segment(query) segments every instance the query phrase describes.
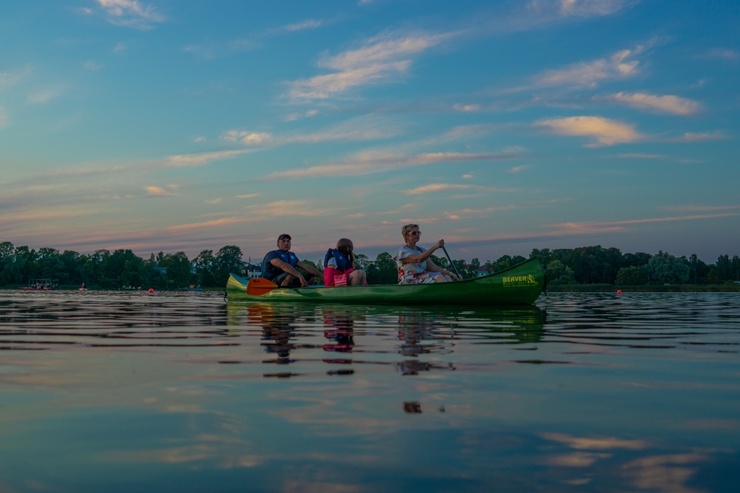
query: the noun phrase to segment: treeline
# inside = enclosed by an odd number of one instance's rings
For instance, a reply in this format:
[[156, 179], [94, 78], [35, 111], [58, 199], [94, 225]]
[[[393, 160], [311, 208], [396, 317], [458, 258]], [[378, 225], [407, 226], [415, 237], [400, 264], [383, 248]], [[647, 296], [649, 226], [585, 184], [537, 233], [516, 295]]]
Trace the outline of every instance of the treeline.
[[[76, 287], [84, 282], [88, 288], [109, 289], [146, 288], [179, 289], [193, 286], [224, 288], [230, 272], [245, 275], [259, 275], [260, 265], [244, 263], [242, 249], [233, 245], [225, 246], [216, 252], [205, 250], [191, 260], [183, 252], [151, 254], [148, 259], [140, 258], [130, 250], [99, 250], [89, 254], [45, 248], [37, 250], [24, 246], [15, 247], [11, 242], [1, 242], [0, 247], [0, 287], [20, 287], [35, 279], [53, 279], [60, 287]], [[590, 246], [571, 249], [534, 249], [529, 256], [539, 259], [545, 269], [548, 286], [609, 284], [630, 286], [676, 284], [713, 285], [740, 281], [740, 258], [721, 255], [714, 264], [707, 264], [694, 255], [688, 257], [677, 257], [662, 251], [654, 255], [643, 253], [622, 253], [619, 249]], [[505, 255], [494, 261], [480, 262], [476, 257], [469, 262], [454, 259], [451, 266], [446, 258], [432, 257], [435, 263], [451, 270], [457, 270], [463, 278], [468, 278], [500, 271], [524, 261], [526, 257]], [[366, 270], [369, 284], [387, 284], [397, 282], [397, 268], [391, 254], [383, 251], [373, 260], [362, 254], [357, 255], [358, 266]], [[309, 260], [304, 260], [320, 269], [322, 267]]]

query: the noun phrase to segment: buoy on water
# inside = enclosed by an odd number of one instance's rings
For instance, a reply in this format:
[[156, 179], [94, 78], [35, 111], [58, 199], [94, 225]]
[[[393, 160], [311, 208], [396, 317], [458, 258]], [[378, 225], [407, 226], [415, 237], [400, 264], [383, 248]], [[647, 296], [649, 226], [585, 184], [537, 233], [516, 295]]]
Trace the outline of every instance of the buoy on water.
[[622, 294], [622, 290], [620, 289], [617, 290], [617, 295], [621, 295]]
[[149, 288], [148, 293], [150, 294], [154, 294], [154, 290], [153, 288]]

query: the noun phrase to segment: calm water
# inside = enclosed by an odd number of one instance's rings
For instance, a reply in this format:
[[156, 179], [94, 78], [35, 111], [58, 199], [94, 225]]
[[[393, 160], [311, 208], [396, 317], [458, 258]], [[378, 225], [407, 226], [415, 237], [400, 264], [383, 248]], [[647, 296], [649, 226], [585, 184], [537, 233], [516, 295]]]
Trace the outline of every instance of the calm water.
[[69, 292], [35, 293], [0, 291], [0, 492], [263, 491], [296, 492], [476, 491], [547, 492], [735, 492], [740, 480], [740, 295], [731, 293], [669, 294], [550, 294], [539, 299], [536, 307], [511, 309], [434, 309], [225, 303], [221, 295], [205, 293], [172, 294]]

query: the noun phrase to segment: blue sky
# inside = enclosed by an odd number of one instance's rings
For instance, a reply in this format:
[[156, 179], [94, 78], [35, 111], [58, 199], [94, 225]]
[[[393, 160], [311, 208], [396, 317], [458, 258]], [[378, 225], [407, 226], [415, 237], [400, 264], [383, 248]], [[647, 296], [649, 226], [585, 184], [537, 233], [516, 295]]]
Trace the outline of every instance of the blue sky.
[[139, 255], [184, 251], [191, 259], [203, 250], [238, 244], [246, 257], [258, 258], [274, 246], [278, 233], [290, 232], [298, 256], [315, 260], [340, 237], [351, 237], [359, 253], [395, 252], [402, 241], [399, 228], [408, 221], [421, 224], [423, 247], [443, 237], [453, 258], [494, 260], [504, 254], [528, 256], [533, 248], [569, 248], [597, 244], [630, 252], [693, 254], [712, 264], [720, 254], [740, 254], [740, 184], [738, 135], [740, 123], [740, 4], [734, 1], [656, 0], [459, 1], [415, 0], [305, 1], [185, 0], [3, 0], [0, 15], [0, 242], [89, 253], [99, 249], [129, 248]]

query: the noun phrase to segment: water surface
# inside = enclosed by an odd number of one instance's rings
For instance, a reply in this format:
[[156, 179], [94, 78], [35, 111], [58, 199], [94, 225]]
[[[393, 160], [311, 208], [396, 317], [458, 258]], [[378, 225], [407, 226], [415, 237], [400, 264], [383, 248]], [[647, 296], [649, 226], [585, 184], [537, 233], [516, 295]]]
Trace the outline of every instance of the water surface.
[[20, 292], [0, 291], [0, 492], [63, 491], [281, 491], [286, 492], [483, 491], [734, 492], [740, 478], [740, 301], [737, 293], [544, 294], [534, 307], [496, 309], [367, 307], [227, 302], [217, 293], [174, 293]]

